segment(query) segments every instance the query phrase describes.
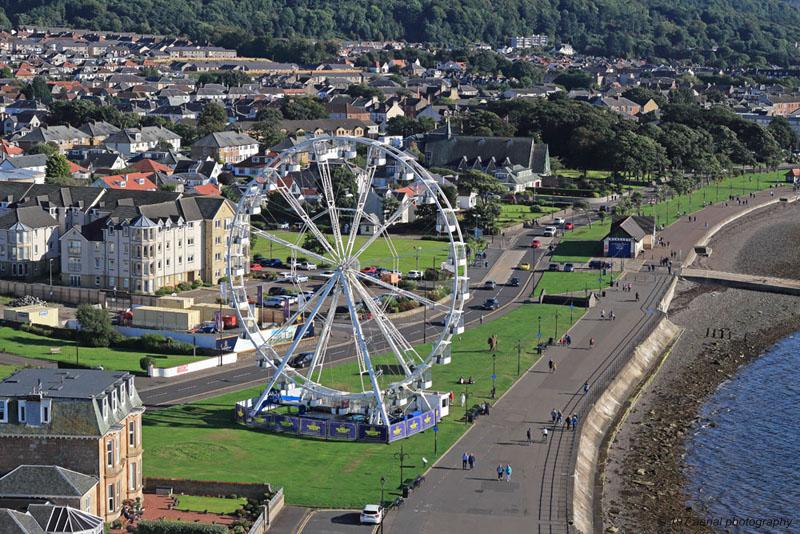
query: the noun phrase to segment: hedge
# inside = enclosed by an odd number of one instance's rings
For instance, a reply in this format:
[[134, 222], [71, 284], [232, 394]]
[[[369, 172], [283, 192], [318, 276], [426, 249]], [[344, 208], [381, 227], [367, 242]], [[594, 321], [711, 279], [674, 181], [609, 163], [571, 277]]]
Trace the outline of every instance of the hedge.
[[187, 523], [168, 521], [142, 520], [136, 525], [136, 534], [229, 534], [228, 527], [221, 525], [213, 525], [198, 523]]

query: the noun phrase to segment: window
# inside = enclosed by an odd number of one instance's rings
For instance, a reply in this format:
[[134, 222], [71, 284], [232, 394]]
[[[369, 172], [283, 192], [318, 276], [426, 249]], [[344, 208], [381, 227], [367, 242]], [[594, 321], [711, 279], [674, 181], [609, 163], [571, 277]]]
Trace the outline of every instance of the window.
[[125, 278], [123, 281], [123, 287], [126, 289], [130, 288], [129, 287], [129, 279]]
[[123, 252], [124, 254], [128, 254], [129, 252], [129, 245], [125, 244], [123, 247]]
[[115, 277], [110, 277], [109, 280], [109, 284], [112, 288], [116, 288], [115, 279]]
[[137, 482], [139, 487], [141, 487], [142, 483], [142, 462], [141, 459], [138, 463], [137, 461], [138, 473]]
[[92, 512], [91, 507], [91, 495], [87, 495], [85, 503], [86, 503], [85, 506], [84, 510], [88, 513], [90, 513]]
[[116, 483], [116, 502], [119, 503], [120, 501], [120, 483], [119, 479]]
[[113, 467], [114, 463], [113, 458], [113, 440], [108, 439], [107, 444], [106, 450], [107, 460], [107, 467]]
[[95, 284], [96, 286], [100, 286], [101, 280], [100, 276], [96, 276], [95, 279]]
[[120, 402], [124, 402], [126, 386], [124, 382], [120, 384], [119, 391], [119, 396]]
[[115, 267], [115, 260], [113, 259], [109, 259], [109, 269], [114, 269]]
[[127, 260], [126, 259], [123, 263], [123, 269], [124, 271], [128, 271], [129, 269], [129, 261]]
[[215, 261], [221, 261], [221, 252], [220, 254], [219, 252], [215, 254]]
[[187, 255], [187, 263], [191, 263], [194, 262], [194, 257], [193, 255], [189, 255], [188, 257]]
[[134, 491], [136, 488], [136, 473], [137, 475], [136, 466], [136, 462], [131, 462], [127, 465], [129, 465], [128, 481], [129, 481], [129, 490]]
[[115, 508], [114, 493], [114, 484], [112, 483], [108, 485], [108, 510], [109, 512], [113, 512]]
[[103, 417], [104, 419], [108, 417], [108, 400], [107, 396], [102, 398], [102, 409]]
[[221, 245], [222, 241], [221, 236], [216, 236], [215, 239], [215, 245]]
[[18, 401], [18, 420], [21, 424], [22, 423], [26, 422], [26, 402], [22, 400]]
[[172, 242], [168, 241], [166, 243], [166, 250], [170, 250], [171, 243]]
[[49, 402], [45, 402], [43, 401], [41, 405], [41, 423], [49, 423], [51, 420], [51, 406]]
[[220, 220], [215, 220], [215, 228], [217, 229], [221, 228], [222, 221]]
[[134, 389], [134, 382], [132, 377], [128, 382], [128, 392], [129, 398], [133, 399]]
[[112, 393], [112, 411], [116, 411], [118, 408], [118, 395], [116, 390], [115, 389]]
[[178, 256], [177, 261], [178, 264], [181, 264], [182, 262], [182, 256]]
[[136, 445], [135, 420], [131, 420], [128, 424], [129, 443], [129, 447], [135, 447]]
[[194, 243], [194, 238], [188, 238], [187, 240], [187, 244], [188, 246], [192, 246]]
[[8, 421], [7, 412], [7, 405], [8, 401], [6, 400], [0, 400], [0, 422], [6, 422]]
[[100, 268], [100, 258], [95, 258], [95, 268], [98, 269]]
[[160, 253], [161, 253], [162, 249], [162, 245], [159, 243], [157, 246], [157, 252]]
[[117, 465], [120, 461], [120, 436], [121, 435], [117, 434], [114, 439], [115, 445], [115, 458]]
[[68, 270], [72, 272], [79, 272], [81, 269], [81, 263], [80, 258], [70, 257], [69, 256], [68, 263]]

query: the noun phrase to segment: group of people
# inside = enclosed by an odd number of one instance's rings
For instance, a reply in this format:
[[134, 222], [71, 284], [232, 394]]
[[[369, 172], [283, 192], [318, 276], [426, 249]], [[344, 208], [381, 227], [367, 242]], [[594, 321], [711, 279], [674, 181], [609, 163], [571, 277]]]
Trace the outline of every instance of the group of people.
[[[605, 310], [601, 308], [600, 314], [600, 318], [603, 320], [607, 319], [606, 318]], [[616, 317], [613, 310], [611, 310], [608, 319], [613, 321]]]
[[474, 381], [472, 377], [470, 376], [467, 381], [465, 381], [463, 375], [459, 377], [458, 384], [474, 384]]
[[502, 480], [504, 474], [506, 482], [509, 482], [511, 479], [512, 469], [509, 463], [504, 467], [500, 463], [497, 468], [498, 481]]
[[473, 453], [469, 453], [465, 452], [462, 456], [462, 469], [465, 470], [469, 468], [470, 470], [473, 469], [476, 461], [476, 459]]

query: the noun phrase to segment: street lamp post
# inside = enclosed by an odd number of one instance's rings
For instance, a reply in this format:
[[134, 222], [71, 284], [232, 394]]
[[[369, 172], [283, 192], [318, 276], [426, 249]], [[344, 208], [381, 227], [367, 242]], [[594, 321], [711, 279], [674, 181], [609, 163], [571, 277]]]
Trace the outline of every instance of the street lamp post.
[[399, 453], [394, 453], [395, 459], [399, 459], [400, 463], [400, 487], [402, 492], [404, 484], [403, 470], [405, 466], [404, 465], [404, 460], [409, 454], [404, 453], [404, 447], [401, 442], [401, 449]]
[[386, 482], [385, 478], [382, 476], [380, 480], [381, 486], [381, 499], [380, 503], [382, 508], [384, 505], [384, 490]]
[[468, 419], [467, 414], [468, 416], [468, 402], [469, 394], [468, 389], [468, 385], [469, 384], [465, 385], [465, 394], [464, 392], [465, 398], [465, 418], [464, 416], [465, 426], [467, 423]]
[[492, 356], [493, 369], [492, 376], [492, 398], [494, 398], [495, 387], [496, 371], [496, 353], [493, 353]]
[[554, 339], [558, 340], [558, 320], [559, 314], [557, 310], [555, 313], [555, 328], [554, 333], [555, 331]]
[[520, 374], [520, 370], [521, 350], [521, 340], [518, 339], [518, 344], [517, 342], [518, 348], [517, 346], [518, 352], [518, 363], [517, 373], [518, 377]]

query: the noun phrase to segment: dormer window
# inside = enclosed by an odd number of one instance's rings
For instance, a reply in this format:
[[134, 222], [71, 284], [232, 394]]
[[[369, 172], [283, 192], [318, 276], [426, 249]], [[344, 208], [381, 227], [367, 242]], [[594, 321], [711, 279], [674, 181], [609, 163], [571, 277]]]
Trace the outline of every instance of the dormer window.
[[20, 400], [19, 402], [18, 400], [18, 422], [23, 423], [27, 422], [26, 421], [26, 401], [24, 401]]
[[112, 391], [112, 411], [116, 411], [118, 408], [118, 397], [117, 390]]
[[0, 400], [0, 423], [4, 423], [8, 422], [8, 401], [6, 400]]
[[43, 400], [40, 407], [41, 411], [41, 422], [44, 424], [51, 422], [51, 402], [48, 400]]
[[134, 380], [135, 379], [131, 378], [128, 381], [128, 394], [130, 399], [133, 399], [134, 391]]
[[102, 414], [104, 419], [108, 418], [108, 398], [107, 396], [102, 398]]

